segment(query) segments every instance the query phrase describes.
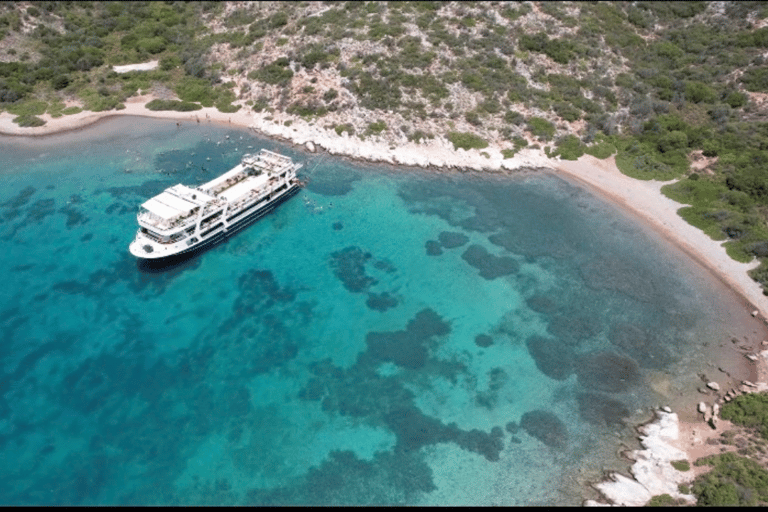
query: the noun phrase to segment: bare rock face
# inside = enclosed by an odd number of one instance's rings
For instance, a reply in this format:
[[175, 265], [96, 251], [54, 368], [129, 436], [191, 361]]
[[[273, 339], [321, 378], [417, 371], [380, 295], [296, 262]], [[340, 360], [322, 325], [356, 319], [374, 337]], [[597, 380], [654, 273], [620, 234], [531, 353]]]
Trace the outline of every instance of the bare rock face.
[[618, 473], [612, 474], [610, 480], [599, 483], [594, 486], [606, 499], [619, 506], [643, 506], [655, 495], [668, 494], [674, 498], [681, 498], [694, 505], [695, 501], [694, 496], [681, 494], [678, 489], [678, 485], [686, 481], [686, 475], [672, 468], [671, 462], [677, 460], [686, 460], [688, 454], [668, 444], [678, 438], [679, 432], [677, 415], [660, 410], [656, 412], [657, 420], [640, 428], [642, 450], [635, 450], [631, 456], [636, 460], [630, 470], [635, 479]]

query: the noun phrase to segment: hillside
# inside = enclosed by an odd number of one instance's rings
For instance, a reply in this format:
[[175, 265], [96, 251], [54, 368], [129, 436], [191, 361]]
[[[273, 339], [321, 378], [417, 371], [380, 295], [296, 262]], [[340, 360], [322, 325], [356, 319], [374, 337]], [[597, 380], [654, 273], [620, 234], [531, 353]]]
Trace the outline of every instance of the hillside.
[[[35, 127], [45, 112], [54, 117], [85, 111], [120, 110], [131, 95], [151, 93], [160, 100], [147, 104], [150, 109], [192, 110], [211, 105], [224, 112], [267, 111], [286, 124], [301, 118], [330, 131], [390, 144], [444, 137], [458, 147], [483, 149], [491, 142], [509, 156], [524, 146], [542, 146], [547, 155], [573, 160], [585, 152], [603, 158], [613, 153], [622, 172], [639, 179], [683, 179], [665, 189], [666, 195], [689, 205], [680, 215], [716, 240], [724, 240], [730, 256], [739, 261], [762, 260], [752, 277], [768, 288], [768, 156], [768, 120], [764, 103], [768, 89], [768, 3], [764, 2], [258, 2], [21, 2], [0, 4], [0, 108], [15, 115], [18, 125]], [[111, 66], [152, 61], [160, 61], [157, 70], [116, 73]]]

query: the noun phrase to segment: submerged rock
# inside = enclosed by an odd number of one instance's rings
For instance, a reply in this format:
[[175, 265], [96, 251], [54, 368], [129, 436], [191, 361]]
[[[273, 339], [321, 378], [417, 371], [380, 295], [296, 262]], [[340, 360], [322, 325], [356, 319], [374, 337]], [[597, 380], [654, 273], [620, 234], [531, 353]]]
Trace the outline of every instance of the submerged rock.
[[433, 240], [430, 240], [425, 243], [426, 252], [428, 256], [440, 256], [443, 252], [441, 246], [438, 242]]
[[454, 232], [449, 232], [445, 231], [440, 233], [438, 238], [440, 243], [443, 247], [447, 249], [451, 249], [459, 247], [466, 244], [470, 238], [462, 233]]
[[513, 258], [506, 256], [496, 256], [491, 254], [482, 246], [475, 244], [469, 247], [462, 255], [462, 259], [480, 271], [480, 275], [487, 280], [492, 280], [505, 275], [516, 273], [519, 269], [519, 265]]
[[643, 327], [627, 323], [617, 323], [612, 326], [609, 333], [609, 340], [613, 345], [618, 347], [637, 360], [640, 365], [647, 368], [663, 369], [669, 366], [673, 361], [673, 357], [660, 338], [656, 335]]
[[349, 246], [344, 249], [331, 254], [331, 258], [330, 265], [338, 279], [341, 280], [345, 288], [353, 293], [365, 292], [369, 286], [377, 283], [377, 280], [367, 275], [365, 271], [365, 264], [371, 257], [370, 253], [364, 252], [361, 248], [354, 246]]
[[577, 395], [577, 402], [579, 406], [579, 413], [581, 418], [591, 424], [611, 426], [616, 425], [622, 425], [625, 418], [630, 417], [630, 412], [626, 405], [619, 401], [611, 398], [607, 395], [600, 393], [581, 393]]
[[492, 337], [486, 334], [480, 334], [475, 337], [475, 344], [480, 347], [486, 348], [492, 345], [493, 341]]
[[576, 361], [575, 368], [579, 383], [586, 388], [612, 393], [624, 392], [640, 383], [642, 378], [637, 365], [632, 359], [611, 352], [595, 352], [580, 356]]
[[565, 425], [555, 414], [545, 411], [539, 410], [535, 410], [526, 413], [521, 417], [520, 427], [530, 435], [549, 447], [561, 450], [567, 448], [568, 438], [568, 433]]
[[552, 379], [561, 381], [567, 379], [573, 371], [573, 354], [570, 348], [558, 340], [537, 336], [533, 336], [528, 339], [526, 343], [529, 353], [534, 360], [538, 369], [543, 373]]
[[556, 311], [558, 306], [556, 302], [549, 297], [541, 294], [538, 294], [533, 296], [526, 300], [526, 303], [530, 309], [539, 313], [550, 314]]
[[557, 337], [565, 343], [571, 346], [576, 346], [600, 333], [602, 326], [599, 318], [581, 315], [558, 315], [551, 320], [547, 328], [548, 332]]
[[398, 305], [398, 300], [387, 292], [380, 293], [382, 294], [369, 293], [366, 303], [368, 308], [376, 311], [383, 312]]

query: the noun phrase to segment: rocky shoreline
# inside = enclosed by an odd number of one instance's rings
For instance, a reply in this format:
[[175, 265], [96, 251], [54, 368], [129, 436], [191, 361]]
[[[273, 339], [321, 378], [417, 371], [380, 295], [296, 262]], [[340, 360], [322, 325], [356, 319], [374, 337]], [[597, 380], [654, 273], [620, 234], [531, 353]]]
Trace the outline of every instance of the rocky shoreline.
[[[713, 438], [732, 426], [718, 417], [721, 403], [730, 401], [739, 394], [768, 391], [768, 383], [743, 381], [740, 387], [721, 394], [719, 385], [713, 381], [707, 384], [707, 388], [718, 393], [713, 403], [700, 402], [697, 409], [704, 423], [688, 424], [681, 422], [678, 415], [667, 406], [654, 410], [654, 420], [637, 427], [642, 448], [625, 454], [633, 463], [629, 470], [631, 477], [617, 472], [609, 473], [604, 480], [590, 485], [602, 495], [603, 501], [589, 499], [584, 501], [584, 506], [646, 506], [653, 496], [665, 494], [688, 505], [696, 505], [696, 496], [680, 492], [680, 484], [691, 484], [699, 472], [679, 471], [671, 464], [676, 461], [687, 461], [690, 465], [701, 457], [721, 453], [721, 445], [704, 443], [702, 437]], [[758, 374], [764, 377], [768, 368], [768, 350], [760, 353], [756, 361]]]

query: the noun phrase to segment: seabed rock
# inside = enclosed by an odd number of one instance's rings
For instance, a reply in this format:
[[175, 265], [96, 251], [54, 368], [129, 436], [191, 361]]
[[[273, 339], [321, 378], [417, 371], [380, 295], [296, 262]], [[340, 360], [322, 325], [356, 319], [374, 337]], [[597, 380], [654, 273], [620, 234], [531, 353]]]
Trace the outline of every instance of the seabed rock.
[[720, 387], [718, 383], [714, 382], [708, 382], [706, 386], [715, 391], [719, 391], [720, 389]]
[[[635, 461], [630, 470], [635, 479], [619, 473], [612, 473], [609, 480], [595, 484], [594, 487], [613, 504], [621, 506], [644, 506], [653, 496], [668, 494], [674, 498], [681, 498], [691, 505], [695, 503], [695, 496], [679, 493], [678, 484], [687, 482], [688, 476], [671, 466], [672, 461], [688, 459], [686, 453], [670, 445], [669, 442], [677, 439], [679, 435], [678, 415], [661, 410], [656, 410], [656, 420], [639, 428], [642, 450], [633, 450], [631, 457]], [[590, 500], [584, 505], [596, 505], [600, 504]]]

